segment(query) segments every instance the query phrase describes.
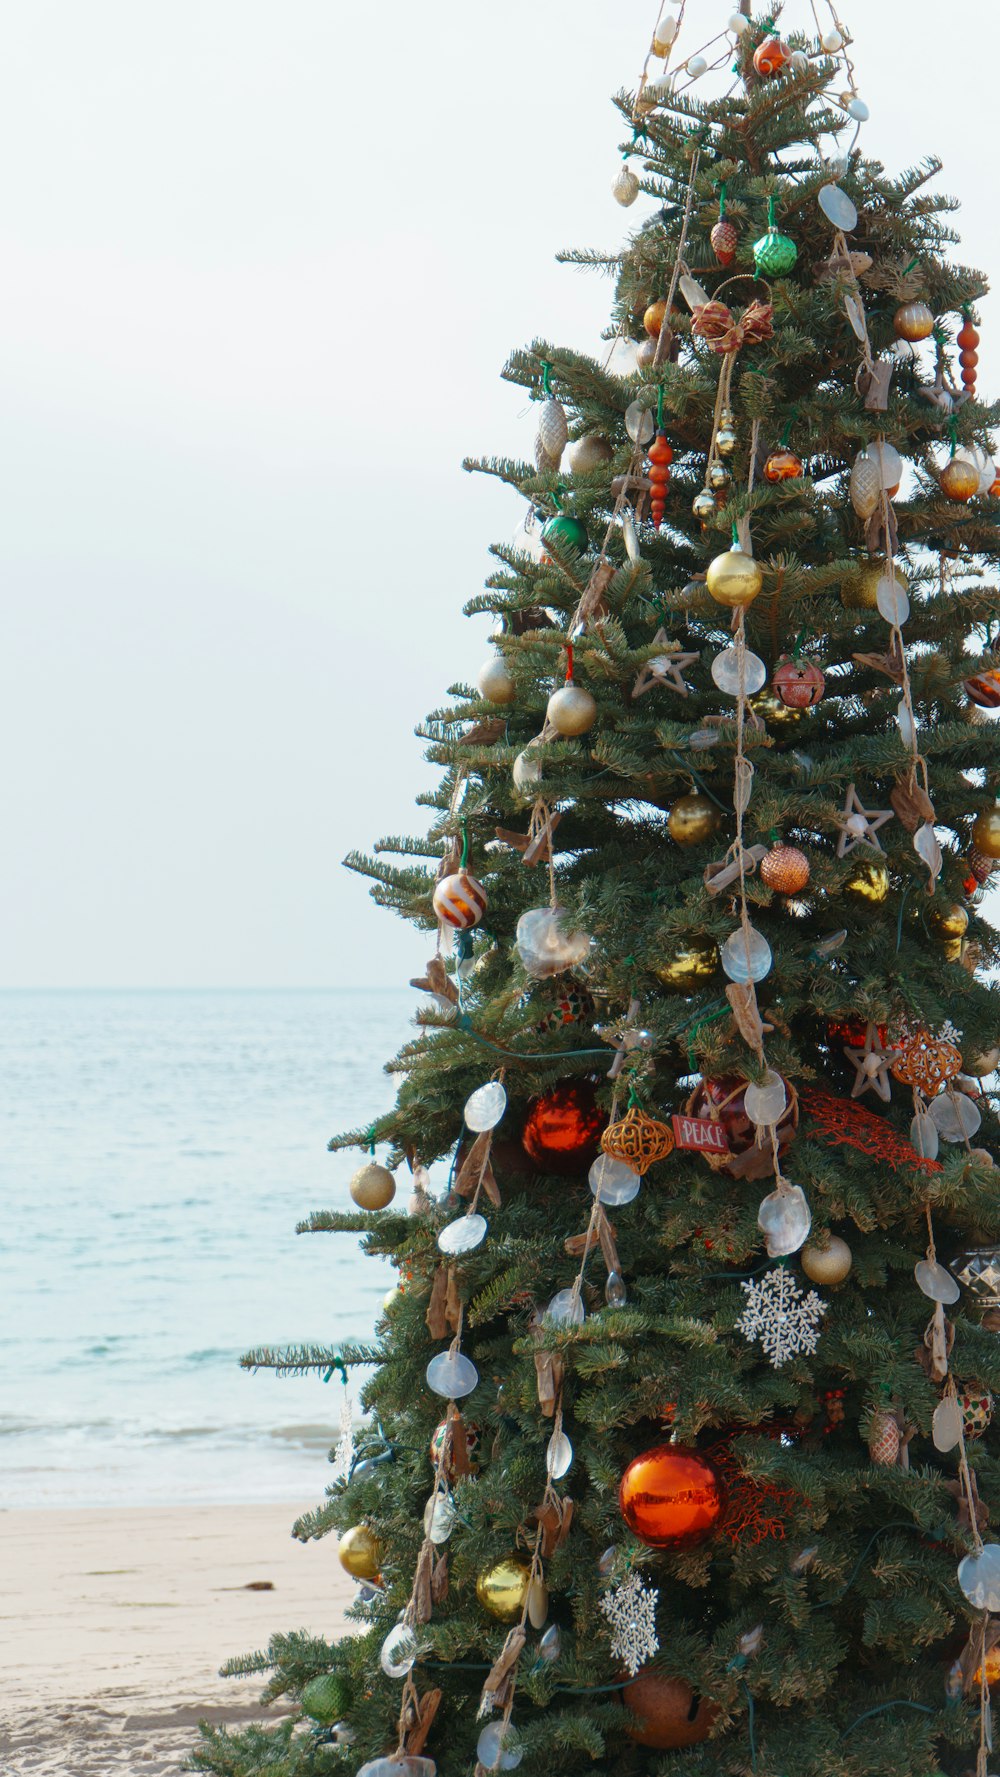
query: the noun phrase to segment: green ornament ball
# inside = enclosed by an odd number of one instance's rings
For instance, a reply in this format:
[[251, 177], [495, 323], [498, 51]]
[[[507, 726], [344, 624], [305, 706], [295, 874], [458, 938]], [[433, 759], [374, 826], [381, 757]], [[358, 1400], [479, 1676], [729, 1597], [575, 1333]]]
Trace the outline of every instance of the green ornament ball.
[[790, 237], [770, 227], [765, 234], [753, 244], [753, 250], [756, 269], [760, 272], [773, 276], [779, 276], [791, 271], [795, 265], [798, 257], [798, 247]]
[[569, 546], [582, 553], [587, 548], [587, 534], [585, 526], [579, 519], [569, 515], [559, 513], [550, 518], [543, 527], [541, 534], [542, 541], [558, 553], [560, 546]]
[[350, 1707], [351, 1693], [349, 1684], [341, 1674], [330, 1672], [319, 1675], [308, 1682], [302, 1691], [301, 1704], [303, 1711], [317, 1721], [326, 1724], [331, 1724], [343, 1717]]

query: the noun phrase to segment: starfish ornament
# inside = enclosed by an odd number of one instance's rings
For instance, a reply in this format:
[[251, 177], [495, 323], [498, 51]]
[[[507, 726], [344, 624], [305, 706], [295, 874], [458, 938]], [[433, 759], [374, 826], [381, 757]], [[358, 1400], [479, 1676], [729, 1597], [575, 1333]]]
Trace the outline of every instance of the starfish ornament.
[[849, 786], [843, 812], [837, 819], [840, 835], [837, 847], [837, 856], [841, 858], [850, 855], [857, 845], [864, 844], [882, 853], [883, 848], [877, 837], [878, 829], [893, 818], [893, 810], [865, 809], [852, 782]]
[[879, 1039], [876, 1026], [869, 1022], [866, 1027], [865, 1040], [862, 1048], [846, 1046], [842, 1052], [857, 1071], [851, 1094], [852, 1098], [859, 1098], [872, 1089], [886, 1104], [891, 1100], [890, 1067], [900, 1056], [900, 1050], [884, 1050]]
[[633, 697], [640, 697], [655, 686], [660, 685], [687, 697], [690, 688], [683, 681], [682, 672], [701, 658], [699, 652], [682, 652], [679, 643], [668, 638], [662, 626], [653, 637], [653, 645], [664, 648], [664, 653], [646, 662], [640, 671], [633, 688]]

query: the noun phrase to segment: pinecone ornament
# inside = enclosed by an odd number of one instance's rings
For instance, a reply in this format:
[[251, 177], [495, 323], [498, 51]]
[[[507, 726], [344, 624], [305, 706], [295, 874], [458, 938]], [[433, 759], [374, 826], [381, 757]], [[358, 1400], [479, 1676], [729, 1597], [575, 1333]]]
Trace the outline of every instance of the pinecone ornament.
[[895, 1413], [889, 1409], [880, 1409], [873, 1415], [868, 1435], [868, 1445], [870, 1458], [873, 1464], [884, 1466], [895, 1466], [898, 1462], [901, 1444], [900, 1428]]
[[876, 461], [860, 453], [855, 459], [850, 478], [850, 495], [852, 506], [859, 517], [866, 520], [872, 516], [879, 504], [881, 497], [881, 475]]
[[622, 207], [629, 207], [638, 197], [640, 189], [640, 183], [638, 179], [627, 165], [623, 165], [613, 182], [612, 189], [613, 196]]
[[734, 225], [726, 217], [721, 217], [711, 230], [710, 243], [719, 265], [728, 267], [734, 259], [738, 242], [738, 233]]
[[542, 405], [539, 416], [538, 441], [548, 457], [558, 465], [568, 438], [568, 429], [566, 415], [561, 402], [553, 397], [549, 397]]

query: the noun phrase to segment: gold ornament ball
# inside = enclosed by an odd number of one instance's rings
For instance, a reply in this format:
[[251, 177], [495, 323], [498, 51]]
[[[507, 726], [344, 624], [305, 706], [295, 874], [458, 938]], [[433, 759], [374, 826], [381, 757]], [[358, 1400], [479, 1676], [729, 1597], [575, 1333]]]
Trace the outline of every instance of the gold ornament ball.
[[985, 856], [994, 859], [1000, 859], [1000, 804], [984, 811], [977, 817], [972, 830], [972, 842], [976, 849]]
[[341, 1536], [338, 1546], [338, 1558], [343, 1568], [357, 1580], [372, 1581], [377, 1580], [380, 1570], [382, 1553], [380, 1544], [367, 1525], [361, 1524], [350, 1528]]
[[661, 298], [653, 302], [646, 308], [643, 318], [643, 324], [647, 333], [654, 338], [659, 337], [667, 312], [667, 304], [665, 299]]
[[597, 714], [597, 705], [591, 694], [585, 689], [572, 683], [567, 683], [554, 692], [549, 698], [546, 713], [547, 721], [564, 737], [575, 737], [587, 732], [594, 724]]
[[396, 1188], [392, 1173], [382, 1165], [372, 1161], [362, 1166], [352, 1177], [349, 1188], [351, 1197], [359, 1207], [371, 1211], [382, 1209], [392, 1201]]
[[401, 1283], [396, 1283], [384, 1295], [382, 1303], [383, 1312], [387, 1314], [393, 1309], [403, 1296], [403, 1289]]
[[948, 499], [960, 503], [965, 503], [972, 499], [979, 491], [980, 475], [974, 463], [956, 456], [947, 463], [939, 478], [940, 487]]
[[476, 1583], [477, 1597], [486, 1610], [501, 1621], [511, 1623], [519, 1620], [527, 1598], [531, 1576], [530, 1567], [519, 1561], [507, 1558], [479, 1576]]
[[928, 338], [933, 331], [934, 315], [926, 303], [913, 301], [899, 305], [894, 316], [894, 330], [897, 336], [912, 343]]
[[707, 796], [695, 791], [678, 799], [670, 809], [667, 822], [669, 836], [680, 846], [705, 843], [717, 830], [721, 821], [721, 812]]
[[568, 455], [569, 466], [572, 472], [581, 474], [592, 473], [607, 464], [613, 458], [613, 448], [609, 440], [601, 434], [594, 433], [585, 435], [570, 445]]
[[[880, 580], [886, 576], [886, 564], [881, 560], [866, 565], [857, 576], [841, 587], [841, 604], [848, 609], [877, 609], [877, 591]], [[909, 591], [909, 583], [907, 577], [897, 565], [894, 569], [894, 579], [904, 593]]]
[[736, 608], [748, 605], [757, 597], [761, 589], [763, 577], [760, 567], [752, 557], [739, 550], [733, 549], [716, 557], [708, 567], [706, 581], [709, 593], [718, 603], [729, 608]]
[[733, 454], [737, 447], [738, 439], [732, 412], [727, 409], [721, 412], [719, 426], [715, 440], [716, 448], [720, 455], [727, 456]]
[[944, 940], [957, 940], [963, 937], [969, 925], [969, 915], [966, 909], [959, 904], [944, 903], [939, 906], [932, 901], [927, 910], [927, 921], [935, 935]]
[[708, 469], [706, 479], [708, 488], [717, 493], [727, 490], [731, 483], [731, 472], [724, 463], [716, 461]]
[[1000, 1063], [1000, 1047], [994, 1047], [985, 1052], [974, 1056], [964, 1063], [965, 1071], [974, 1077], [981, 1078], [993, 1073]]
[[774, 689], [769, 686], [750, 700], [753, 709], [764, 721], [768, 725], [774, 727], [791, 726], [799, 722], [803, 714], [802, 709], [786, 705]]
[[477, 676], [477, 686], [483, 698], [500, 705], [508, 704], [514, 700], [516, 690], [515, 683], [501, 655], [494, 655], [483, 664]]
[[706, 487], [697, 494], [692, 504], [692, 510], [694, 515], [700, 522], [705, 523], [713, 517], [717, 510], [715, 499], [711, 492]]
[[715, 941], [709, 938], [690, 939], [679, 944], [670, 963], [654, 971], [659, 981], [667, 992], [682, 994], [691, 994], [707, 984], [715, 975], [719, 965], [719, 953]]
[[829, 1287], [842, 1283], [847, 1277], [852, 1267], [853, 1257], [850, 1247], [842, 1238], [831, 1234], [825, 1246], [814, 1244], [805, 1245], [801, 1253], [802, 1270], [812, 1282]]
[[871, 861], [861, 863], [843, 885], [843, 892], [874, 904], [881, 904], [887, 897], [890, 885], [889, 873], [885, 866], [877, 862]]

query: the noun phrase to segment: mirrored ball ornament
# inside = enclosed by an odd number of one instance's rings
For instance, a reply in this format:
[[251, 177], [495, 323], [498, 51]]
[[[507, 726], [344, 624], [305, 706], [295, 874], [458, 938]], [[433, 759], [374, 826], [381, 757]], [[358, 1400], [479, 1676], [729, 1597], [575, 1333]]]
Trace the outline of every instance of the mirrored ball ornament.
[[762, 571], [753, 557], [738, 549], [732, 549], [714, 558], [707, 569], [706, 584], [710, 595], [719, 603], [728, 608], [736, 608], [748, 605], [759, 595], [763, 581]]

